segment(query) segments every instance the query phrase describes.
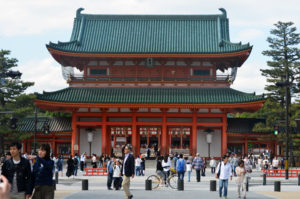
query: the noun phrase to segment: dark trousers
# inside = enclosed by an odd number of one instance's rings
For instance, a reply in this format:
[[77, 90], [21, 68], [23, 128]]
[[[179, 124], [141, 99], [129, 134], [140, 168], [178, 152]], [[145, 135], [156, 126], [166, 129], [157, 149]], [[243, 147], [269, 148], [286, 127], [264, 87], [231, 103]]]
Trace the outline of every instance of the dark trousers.
[[54, 199], [54, 187], [52, 186], [36, 186], [34, 190], [34, 192], [32, 198], [33, 199]]
[[215, 167], [211, 167], [211, 173], [214, 174], [215, 172]]
[[75, 166], [74, 169], [74, 176], [78, 176], [77, 175], [78, 166]]
[[107, 180], [107, 188], [111, 188], [113, 179], [113, 173], [108, 173]]
[[80, 163], [80, 170], [83, 171], [84, 166], [84, 162], [82, 160]]
[[117, 190], [119, 190], [121, 186], [121, 184], [122, 178], [120, 177], [114, 177], [113, 180], [114, 188]]
[[202, 171], [202, 176], [205, 176], [206, 167], [203, 167], [201, 173]]
[[200, 182], [201, 178], [200, 171], [202, 170], [198, 169], [196, 171], [196, 178], [197, 182]]

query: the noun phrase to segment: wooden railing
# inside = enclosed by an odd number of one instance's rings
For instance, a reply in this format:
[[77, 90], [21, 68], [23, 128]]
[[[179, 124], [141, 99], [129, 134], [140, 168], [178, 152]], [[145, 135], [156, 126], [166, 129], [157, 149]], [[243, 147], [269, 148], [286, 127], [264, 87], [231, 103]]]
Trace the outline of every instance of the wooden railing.
[[[262, 169], [262, 172], [265, 173], [266, 173], [267, 177], [285, 177], [285, 169]], [[298, 177], [299, 173], [300, 175], [300, 170], [293, 169], [289, 169], [289, 176], [290, 178], [294, 178]]]
[[76, 76], [70, 76], [69, 81], [92, 81], [113, 82], [121, 82], [119, 81], [126, 82], [165, 82], [175, 82], [173, 81], [180, 82], [209, 82], [213, 81], [218, 82], [227, 82], [231, 79], [229, 75], [218, 75], [214, 77], [152, 77], [141, 77], [125, 76], [127, 77], [117, 76], [97, 77], [93, 77], [74, 75]]
[[105, 176], [109, 175], [107, 173], [107, 168], [86, 168], [84, 169], [86, 173], [85, 172], [84, 176]]

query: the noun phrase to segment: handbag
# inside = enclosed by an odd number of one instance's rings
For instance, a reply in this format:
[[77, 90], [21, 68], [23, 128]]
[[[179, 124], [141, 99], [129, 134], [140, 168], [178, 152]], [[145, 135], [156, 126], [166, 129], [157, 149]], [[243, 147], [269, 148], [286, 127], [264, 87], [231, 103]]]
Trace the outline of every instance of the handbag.
[[222, 162], [218, 163], [220, 164], [219, 169], [216, 175], [216, 178], [219, 179], [221, 171], [221, 167], [222, 163], [221, 165]]

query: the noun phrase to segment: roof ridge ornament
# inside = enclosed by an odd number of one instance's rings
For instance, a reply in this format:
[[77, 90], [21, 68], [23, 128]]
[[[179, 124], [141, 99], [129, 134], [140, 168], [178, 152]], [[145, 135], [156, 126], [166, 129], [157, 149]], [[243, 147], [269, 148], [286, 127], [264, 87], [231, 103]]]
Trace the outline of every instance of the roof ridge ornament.
[[80, 17], [82, 15], [81, 12], [85, 9], [81, 7], [82, 8], [78, 8], [76, 12], [76, 17]]
[[223, 8], [219, 8], [219, 9], [222, 13], [222, 14], [226, 19], [227, 17], [227, 13], [225, 9]]

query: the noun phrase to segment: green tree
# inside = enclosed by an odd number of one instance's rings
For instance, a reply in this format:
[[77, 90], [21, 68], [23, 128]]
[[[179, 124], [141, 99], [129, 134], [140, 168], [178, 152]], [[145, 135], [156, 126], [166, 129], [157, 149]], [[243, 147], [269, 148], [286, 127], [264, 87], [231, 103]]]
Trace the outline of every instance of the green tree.
[[32, 112], [33, 101], [34, 95], [27, 95], [23, 94], [26, 89], [35, 84], [31, 82], [25, 82], [21, 80], [21, 73], [18, 71], [14, 71], [13, 68], [17, 67], [18, 59], [7, 57], [10, 55], [10, 51], [6, 50], [0, 50], [0, 102], [0, 154], [4, 152], [4, 136], [7, 140], [12, 136], [16, 138], [22, 139], [22, 136], [16, 134], [10, 133], [13, 131], [10, 127], [9, 123], [13, 113], [7, 113], [12, 111], [15, 116], [23, 117], [28, 113]]
[[[300, 68], [300, 49], [297, 47], [300, 43], [300, 35], [296, 31], [296, 27], [293, 26], [293, 22], [279, 22], [273, 25], [276, 27], [270, 31], [273, 37], [268, 37], [267, 40], [269, 44], [270, 49], [262, 52], [262, 54], [271, 57], [271, 60], [268, 61], [267, 64], [270, 68], [266, 69], [261, 69], [262, 75], [266, 77], [269, 84], [265, 85], [265, 90], [268, 91], [267, 95], [277, 101], [283, 106], [284, 104], [285, 89], [281, 87], [276, 86], [276, 82], [281, 82], [286, 80], [285, 72], [289, 72], [291, 78], [295, 78], [296, 82], [300, 80], [299, 74]], [[295, 93], [299, 92], [299, 88], [295, 85], [292, 85], [289, 92]]]

